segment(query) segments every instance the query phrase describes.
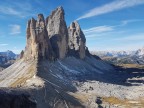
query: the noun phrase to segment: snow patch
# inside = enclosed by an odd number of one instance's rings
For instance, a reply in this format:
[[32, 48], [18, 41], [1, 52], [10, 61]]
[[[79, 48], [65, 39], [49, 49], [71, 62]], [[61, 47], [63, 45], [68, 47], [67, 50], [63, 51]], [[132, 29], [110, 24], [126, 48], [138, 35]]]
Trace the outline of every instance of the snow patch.
[[64, 65], [59, 61], [58, 62], [61, 66], [61, 67], [70, 72], [74, 74], [76, 74], [81, 73], [75, 70], [73, 70]]

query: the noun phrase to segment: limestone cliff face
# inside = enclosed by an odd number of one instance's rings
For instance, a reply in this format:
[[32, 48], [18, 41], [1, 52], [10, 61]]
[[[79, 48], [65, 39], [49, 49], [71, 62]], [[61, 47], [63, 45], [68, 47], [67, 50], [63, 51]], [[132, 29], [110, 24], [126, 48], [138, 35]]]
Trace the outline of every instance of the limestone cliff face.
[[85, 48], [86, 40], [85, 36], [82, 31], [78, 23], [78, 22], [75, 21], [74, 23], [73, 21], [68, 29], [69, 39], [68, 47], [69, 45], [69, 53], [68, 51], [69, 55], [74, 55], [82, 59], [85, 58], [85, 54], [86, 56], [85, 52]]
[[76, 21], [71, 24], [69, 28], [67, 28], [66, 23], [64, 17], [64, 11], [62, 7], [59, 7], [51, 13], [52, 14], [45, 19], [47, 20], [45, 20], [43, 15], [42, 14], [38, 14], [37, 20], [36, 20], [33, 18], [29, 20], [27, 24], [26, 39], [27, 41], [25, 51], [21, 53], [21, 54], [20, 58], [24, 58], [25, 60], [34, 59], [39, 59], [37, 60], [44, 59], [52, 60], [55, 59], [62, 59], [66, 57], [67, 56], [73, 56], [77, 57], [81, 59], [85, 58], [88, 52], [88, 49], [86, 49], [86, 41], [85, 36], [82, 31], [79, 25]]
[[46, 20], [48, 35], [50, 39], [50, 41], [52, 45], [53, 50], [56, 56], [56, 58], [60, 58], [61, 59], [65, 57], [66, 57], [68, 46], [68, 32], [66, 24], [64, 17], [64, 11], [62, 7], [58, 7], [56, 10], [52, 11], [51, 15], [49, 17], [48, 16]]
[[53, 53], [51, 46], [48, 36], [48, 33], [47, 32], [44, 18], [42, 14], [38, 14], [38, 17], [36, 21], [33, 17], [32, 19], [28, 21], [27, 28], [27, 39], [26, 48], [24, 54], [24, 56], [26, 60], [29, 59], [52, 59], [52, 51]]

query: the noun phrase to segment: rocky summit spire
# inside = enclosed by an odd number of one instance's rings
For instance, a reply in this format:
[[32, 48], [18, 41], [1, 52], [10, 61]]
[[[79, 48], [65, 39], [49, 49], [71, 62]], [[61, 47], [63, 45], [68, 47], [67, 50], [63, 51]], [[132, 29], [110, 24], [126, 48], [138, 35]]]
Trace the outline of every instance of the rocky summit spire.
[[50, 43], [48, 36], [48, 33], [47, 32], [44, 18], [42, 14], [38, 14], [38, 17], [36, 21], [33, 17], [32, 19], [28, 21], [27, 28], [27, 41], [25, 50], [24, 54], [24, 58], [27, 60], [28, 59], [52, 59], [52, 51]]
[[51, 15], [49, 17], [48, 16], [46, 20], [48, 35], [50, 39], [50, 41], [52, 45], [53, 50], [56, 56], [56, 58], [61, 58], [59, 59], [66, 57], [68, 45], [68, 32], [66, 24], [64, 17], [64, 11], [62, 7], [58, 7], [56, 10], [52, 11]]
[[69, 49], [69, 53], [68, 51], [69, 55], [74, 55], [82, 59], [85, 57], [85, 46], [86, 40], [85, 36], [82, 31], [79, 24], [77, 23], [79, 22], [74, 21], [74, 23], [73, 21], [68, 29], [69, 37], [69, 45], [68, 43]]
[[86, 42], [85, 36], [82, 31], [79, 24], [75, 21], [71, 23], [70, 27], [67, 29], [66, 23], [64, 17], [64, 11], [62, 7], [58, 7], [58, 8], [53, 11], [52, 11], [51, 15], [46, 18], [46, 21], [44, 18], [43, 14], [38, 14], [37, 20], [36, 20], [33, 18], [30, 19], [27, 24], [26, 40], [27, 40], [25, 51], [23, 52], [21, 57], [24, 58], [26, 59], [24, 60], [33, 59], [50, 59], [48, 60], [57, 59], [62, 59], [66, 57], [67, 56], [74, 56], [83, 59], [87, 55], [88, 49], [86, 51], [85, 47], [86, 48], [85, 44]]

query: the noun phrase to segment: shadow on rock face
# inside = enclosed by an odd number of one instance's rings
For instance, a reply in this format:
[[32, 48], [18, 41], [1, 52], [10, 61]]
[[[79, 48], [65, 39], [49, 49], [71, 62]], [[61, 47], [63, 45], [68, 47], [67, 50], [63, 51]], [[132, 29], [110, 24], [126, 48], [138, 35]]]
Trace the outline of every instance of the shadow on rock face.
[[55, 35], [51, 37], [50, 41], [52, 45], [53, 50], [55, 54], [56, 58], [59, 58], [59, 48], [60, 46], [58, 44], [59, 41], [61, 41], [61, 39], [59, 35], [57, 34], [55, 34]]

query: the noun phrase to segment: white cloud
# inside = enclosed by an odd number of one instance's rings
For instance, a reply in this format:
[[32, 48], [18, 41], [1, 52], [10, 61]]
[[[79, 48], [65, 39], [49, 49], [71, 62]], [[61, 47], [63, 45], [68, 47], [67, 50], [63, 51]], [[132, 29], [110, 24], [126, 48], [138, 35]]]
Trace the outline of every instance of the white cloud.
[[118, 31], [114, 30], [116, 31], [111, 31], [100, 33], [93, 33], [87, 34], [85, 35], [87, 39], [91, 40], [96, 39], [101, 39], [105, 37], [108, 37], [118, 35], [123, 35], [126, 31], [121, 30], [123, 31]]
[[111, 26], [107, 26], [103, 25], [105, 26], [100, 26], [94, 27], [84, 30], [83, 29], [84, 33], [100, 33], [110, 31], [114, 30], [113, 29], [113, 27]]
[[9, 44], [0, 44], [0, 46], [7, 46]]
[[34, 14], [31, 14], [32, 9], [33, 11], [31, 4], [30, 4], [26, 2], [21, 3], [13, 2], [9, 3], [7, 2], [6, 4], [2, 3], [0, 5], [0, 14], [4, 14], [8, 15], [17, 16], [22, 18], [33, 15]]
[[138, 22], [143, 21], [144, 21], [143, 19], [131, 19], [129, 20], [124, 20], [120, 23], [123, 23], [119, 26], [124, 26], [130, 23]]
[[21, 32], [21, 26], [16, 24], [12, 25], [9, 25], [10, 29], [10, 34], [13, 35], [20, 34]]
[[88, 36], [88, 38], [98, 36], [100, 34], [107, 33], [114, 30], [114, 26], [109, 26], [103, 25], [105, 26], [98, 26], [87, 29], [83, 30], [83, 31], [87, 38]]
[[5, 7], [1, 6], [0, 8], [0, 12], [4, 14], [15, 15], [21, 16], [21, 13], [14, 9], [10, 7]]
[[115, 25], [108, 25], [98, 26], [87, 29], [85, 29], [83, 30], [85, 35], [86, 35], [87, 38], [92, 38], [97, 36], [97, 37], [101, 36], [105, 36], [109, 34], [113, 35], [118, 34], [124, 33], [126, 31], [122, 30], [120, 31], [116, 29], [121, 28], [124, 26], [128, 25], [130, 23], [139, 22], [143, 22], [144, 20], [142, 19], [130, 19], [128, 20], [124, 20], [119, 23], [121, 24]]
[[119, 10], [130, 7], [142, 4], [144, 4], [144, 0], [117, 0], [115, 1], [100, 7], [97, 7], [91, 10], [87, 13], [83, 15], [76, 19], [78, 20], [91, 17], [96, 16], [103, 14], [108, 13]]

